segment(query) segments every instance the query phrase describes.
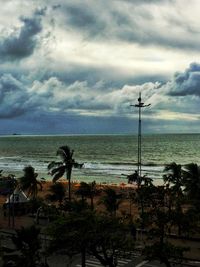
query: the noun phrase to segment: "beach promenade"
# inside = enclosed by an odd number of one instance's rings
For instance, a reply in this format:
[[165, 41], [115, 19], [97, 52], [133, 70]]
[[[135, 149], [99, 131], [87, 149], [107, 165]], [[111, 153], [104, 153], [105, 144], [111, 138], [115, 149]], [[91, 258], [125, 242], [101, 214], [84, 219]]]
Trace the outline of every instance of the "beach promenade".
[[[160, 263], [157, 261], [150, 261], [146, 260], [144, 256], [141, 255], [141, 244], [140, 240], [137, 240], [138, 248], [133, 251], [127, 256], [123, 257], [119, 257], [116, 261], [118, 267], [165, 267], [165, 265]], [[50, 267], [66, 267], [66, 265], [72, 267], [81, 267], [81, 255], [74, 256], [72, 261], [69, 261], [69, 258], [65, 255], [60, 254], [56, 254], [48, 255], [48, 257], [45, 257], [45, 253], [43, 257], [43, 262], [47, 262]], [[11, 229], [4, 229], [0, 231], [1, 246], [6, 252], [3, 253], [4, 257], [11, 255], [15, 255], [14, 248], [11, 239], [12, 236], [15, 235], [15, 230]], [[184, 260], [181, 264], [179, 263], [173, 262], [173, 267], [200, 267], [200, 257], [197, 257], [197, 254], [195, 256], [194, 252], [196, 249], [196, 254], [200, 249], [200, 242], [184, 241], [184, 245], [190, 246], [193, 252], [193, 259]], [[86, 267], [99, 267], [104, 266], [93, 256], [87, 254], [86, 261]], [[41, 235], [41, 240], [43, 244], [43, 251], [46, 242], [44, 240], [44, 235]]]

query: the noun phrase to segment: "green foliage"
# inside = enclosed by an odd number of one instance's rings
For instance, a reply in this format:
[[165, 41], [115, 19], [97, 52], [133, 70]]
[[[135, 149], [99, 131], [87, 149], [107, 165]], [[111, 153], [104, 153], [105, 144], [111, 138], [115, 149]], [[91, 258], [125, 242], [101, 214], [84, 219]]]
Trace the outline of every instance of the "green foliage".
[[62, 160], [62, 162], [52, 162], [48, 165], [48, 169], [53, 177], [53, 182], [55, 182], [59, 179], [66, 173], [66, 177], [69, 181], [71, 178], [71, 172], [73, 167], [77, 168], [81, 168], [83, 164], [79, 164], [73, 159], [73, 155], [74, 151], [72, 150], [67, 146], [62, 146], [57, 149], [57, 154]]
[[[182, 165], [178, 164], [177, 165], [174, 161], [173, 163], [166, 165], [164, 171], [167, 172], [163, 177], [164, 182], [171, 192], [171, 197], [175, 198], [172, 200], [176, 201], [180, 201], [179, 202], [178, 206], [180, 206], [183, 199], [183, 187], [185, 186], [183, 178], [183, 174]], [[180, 210], [180, 207], [179, 208]]]
[[50, 192], [52, 192], [45, 197], [52, 202], [60, 201], [59, 202], [60, 204], [60, 206], [65, 196], [65, 188], [63, 184], [61, 183], [55, 183], [50, 186]]
[[71, 257], [81, 252], [84, 259], [83, 253], [87, 253], [96, 257], [103, 265], [114, 266], [114, 260], [120, 255], [124, 253], [133, 249], [133, 240], [128, 236], [122, 223], [118, 219], [110, 217], [103, 215], [99, 215], [95, 213], [88, 210], [80, 213], [79, 214], [72, 212], [65, 218], [60, 218], [51, 225], [48, 229], [48, 233], [51, 237], [52, 241], [50, 247], [50, 251], [61, 251], [70, 257]]
[[167, 183], [174, 185], [179, 185], [179, 188], [182, 184], [182, 165], [178, 164], [177, 164], [174, 162], [171, 163], [167, 165], [166, 166], [164, 170], [164, 171], [168, 173], [164, 175], [163, 178], [164, 182]]
[[30, 201], [28, 203], [29, 209], [31, 213], [36, 213], [39, 207], [40, 207], [44, 204], [44, 200], [41, 198], [38, 197], [30, 199]]
[[159, 242], [156, 242], [148, 246], [146, 246], [143, 252], [148, 260], [159, 260], [161, 264], [162, 263], [163, 263], [168, 267], [172, 266], [170, 262], [175, 260], [177, 263], [181, 264], [183, 257], [183, 253], [186, 251], [188, 251], [188, 248], [177, 246], [175, 246], [168, 242], [163, 243]]
[[54, 183], [58, 180], [63, 177], [64, 174], [66, 174], [66, 177], [68, 181], [68, 193], [69, 201], [71, 201], [71, 178], [72, 168], [81, 168], [83, 164], [80, 164], [74, 161], [73, 156], [74, 151], [72, 150], [67, 146], [62, 146], [58, 148], [57, 153], [61, 158], [62, 160], [62, 162], [54, 162], [56, 161], [51, 162], [48, 166], [49, 173], [53, 176], [52, 180]]
[[116, 212], [119, 207], [119, 206], [122, 202], [122, 194], [117, 194], [115, 190], [111, 188], [106, 188], [104, 191], [105, 195], [103, 195], [100, 201], [100, 204], [103, 204], [106, 208], [108, 212], [112, 215], [116, 216]]
[[91, 210], [95, 209], [94, 208], [94, 204], [93, 201], [95, 196], [99, 194], [100, 192], [96, 186], [96, 182], [94, 181], [91, 183], [89, 183], [81, 182], [79, 188], [75, 191], [75, 195], [81, 196], [82, 198], [83, 203], [85, 198], [90, 198], [91, 202]]
[[8, 176], [2, 176], [2, 170], [0, 170], [0, 195], [7, 195], [12, 193], [17, 186], [18, 185], [17, 180], [13, 174], [9, 174]]
[[89, 207], [86, 201], [87, 200], [72, 200], [74, 201], [65, 200], [61, 206], [62, 210], [67, 211], [75, 212], [78, 213], [83, 211], [87, 209], [89, 209]]
[[24, 177], [23, 175], [20, 179], [19, 177], [20, 188], [21, 186], [22, 190], [26, 190], [28, 192], [28, 196], [30, 196], [35, 199], [38, 193], [38, 188], [39, 186], [39, 190], [42, 190], [42, 183], [39, 181], [37, 179], [38, 174], [36, 172], [35, 174], [35, 170], [32, 166], [28, 166], [26, 167], [25, 167], [23, 171], [24, 171]]
[[200, 194], [200, 166], [199, 166], [196, 164], [192, 163], [185, 166], [183, 172], [183, 179], [185, 187], [185, 190], [183, 190], [187, 193], [188, 197], [197, 208], [197, 210], [200, 204], [199, 196]]
[[79, 188], [75, 191], [75, 195], [81, 196], [83, 198], [89, 197], [88, 196], [90, 192], [90, 188], [89, 184], [85, 182], [81, 182]]
[[17, 266], [28, 267], [35, 267], [40, 261], [40, 255], [39, 250], [41, 247], [40, 238], [39, 240], [40, 229], [35, 227], [34, 225], [26, 228], [22, 227], [21, 229], [17, 230], [16, 229], [16, 234], [17, 235], [12, 238], [14, 245], [15, 243], [16, 248], [21, 254], [23, 256], [19, 256], [18, 263], [17, 261]]
[[180, 164], [176, 164], [174, 161], [173, 163], [169, 164], [165, 167], [165, 171], [168, 173], [163, 176], [164, 183], [168, 185], [172, 190], [173, 195], [180, 201], [181, 197], [183, 197], [183, 191], [185, 192], [188, 198], [193, 205], [198, 209], [200, 203], [199, 199], [200, 191], [200, 168], [197, 164], [193, 163], [188, 164], [182, 167]]
[[50, 254], [52, 251], [56, 251], [64, 253], [70, 257], [82, 252], [82, 250], [88, 247], [89, 240], [93, 239], [92, 238], [92, 230], [93, 218], [91, 214], [87, 213], [80, 213], [78, 217], [76, 213], [71, 212], [67, 217], [61, 217], [48, 227], [48, 234], [50, 235], [52, 240], [49, 248]]
[[163, 187], [155, 187], [154, 193], [153, 193], [152, 197], [154, 197], [154, 203], [156, 204], [151, 206], [146, 213], [148, 217], [148, 236], [149, 244], [145, 247], [144, 252], [148, 260], [160, 260], [160, 262], [165, 264], [166, 266], [170, 267], [171, 265], [170, 261], [175, 260], [173, 259], [180, 260], [183, 258], [183, 252], [186, 251], [186, 248], [172, 245], [168, 240], [168, 236], [172, 225], [177, 225], [180, 232], [183, 228], [183, 223], [185, 218], [185, 214], [183, 213], [182, 208], [179, 201], [175, 202], [172, 202], [173, 206], [169, 205], [171, 202], [170, 198], [174, 195], [168, 193], [172, 192], [171, 189]]

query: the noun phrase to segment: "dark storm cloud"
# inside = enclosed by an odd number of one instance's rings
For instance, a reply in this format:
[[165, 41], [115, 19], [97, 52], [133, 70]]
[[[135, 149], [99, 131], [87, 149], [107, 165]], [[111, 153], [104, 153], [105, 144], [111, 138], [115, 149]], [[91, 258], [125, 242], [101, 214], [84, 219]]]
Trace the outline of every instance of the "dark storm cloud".
[[199, 96], [200, 98], [200, 64], [196, 63], [192, 63], [189, 68], [185, 70], [185, 72], [175, 74], [174, 79], [170, 88], [171, 89], [169, 93], [170, 95], [175, 96], [183, 96], [192, 95]]
[[27, 102], [29, 98], [29, 96], [24, 87], [22, 83], [9, 74], [4, 74], [4, 75], [0, 77], [0, 118], [12, 118], [17, 117], [23, 114], [27, 109], [31, 109], [31, 106], [27, 105]]
[[[122, 114], [126, 114], [131, 100], [136, 98], [134, 88], [129, 87], [117, 88], [110, 87], [103, 81], [99, 81], [92, 85], [89, 85], [87, 81], [76, 81], [68, 85], [60, 80], [56, 77], [50, 77], [49, 79], [42, 81], [35, 80], [31, 81], [22, 76], [19, 80], [15, 78], [10, 74], [5, 74], [0, 77], [0, 118], [17, 117], [23, 114], [30, 114], [34, 112], [35, 115], [42, 112], [57, 113], [61, 113], [66, 112], [77, 115], [94, 116], [98, 115], [101, 116], [106, 116], [110, 114], [114, 114], [118, 115]], [[145, 88], [154, 87], [153, 83], [145, 86]]]
[[7, 60], [19, 60], [23, 58], [27, 57], [33, 54], [33, 53], [38, 41], [38, 35], [42, 30], [42, 26], [41, 21], [43, 14], [44, 16], [45, 9], [41, 9], [43, 10], [38, 10], [34, 13], [33, 17], [29, 18], [25, 17], [21, 17], [20, 19], [23, 23], [23, 25], [19, 31], [12, 34], [6, 38], [2, 40], [0, 40], [0, 55], [2, 59]]
[[[106, 2], [106, 10], [102, 2], [95, 4], [90, 1], [86, 3], [78, 2], [71, 3], [63, 2], [59, 9], [65, 18], [65, 27], [72, 28], [78, 32], [88, 41], [91, 39], [105, 41], [118, 41], [130, 43], [137, 43], [144, 46], [153, 45], [169, 48], [185, 50], [199, 50], [199, 38], [197, 38], [199, 31], [195, 30], [191, 24], [187, 21], [183, 21], [182, 16], [173, 17], [172, 15], [164, 14], [164, 11], [157, 14], [154, 9], [148, 8], [149, 4], [156, 4], [159, 8], [165, 3], [170, 2], [172, 7], [176, 8], [175, 1], [165, 0], [162, 1], [158, 0], [150, 1], [146, 0], [138, 1], [118, 1]], [[158, 21], [165, 22], [164, 25], [159, 26]]]
[[[134, 28], [132, 28], [126, 29], [117, 33], [117, 36], [120, 40], [125, 41], [132, 43], [138, 43], [144, 46], [152, 45], [156, 45], [168, 48], [180, 49], [185, 50], [199, 50], [199, 47], [200, 43], [192, 39], [193, 40], [181, 38], [175, 35], [168, 36], [166, 33], [156, 32], [151, 29], [145, 28], [147, 29], [141, 29], [140, 26], [135, 23], [135, 24]], [[184, 34], [187, 35], [187, 33]]]
[[65, 9], [66, 15], [67, 24], [74, 28], [78, 29], [80, 31], [84, 31], [88, 32], [91, 37], [96, 34], [100, 32], [104, 29], [106, 25], [104, 21], [101, 18], [96, 11], [91, 8], [91, 6], [85, 3], [83, 5], [83, 3], [79, 5], [73, 4], [67, 4]]
[[[199, 107], [198, 99], [193, 99], [191, 95], [187, 96], [185, 91], [177, 94], [178, 90], [177, 85], [185, 90], [184, 84], [191, 76], [194, 81], [195, 76], [200, 70], [200, 65], [193, 63], [183, 74], [176, 74], [174, 80], [164, 83], [146, 83], [139, 85], [124, 85], [121, 87], [113, 87], [102, 81], [98, 81], [94, 84], [90, 84], [86, 81], [75, 81], [69, 84], [55, 76], [42, 81], [29, 79], [31, 78], [22, 76], [18, 79], [10, 74], [5, 74], [0, 77], [0, 118], [5, 120], [5, 125], [9, 126], [9, 122], [16, 126], [16, 131], [11, 127], [13, 132], [18, 131], [18, 127], [14, 121], [19, 125], [24, 125], [24, 132], [39, 131], [46, 133], [52, 132], [52, 126], [56, 128], [55, 132], [82, 133], [95, 133], [124, 132], [131, 130], [131, 127], [127, 126], [130, 121], [134, 122], [137, 118], [138, 112], [135, 108], [129, 105], [137, 103], [138, 92], [142, 92], [142, 98], [146, 104], [151, 103], [151, 106], [143, 111], [144, 120], [146, 120], [150, 123], [145, 122], [147, 131], [150, 131], [152, 127], [168, 123], [167, 120], [172, 121], [168, 125], [174, 126], [173, 121], [177, 121], [176, 116], [182, 121], [192, 119], [193, 114], [198, 113]], [[193, 88], [192, 94], [197, 90]], [[197, 121], [197, 117], [192, 121]], [[184, 99], [180, 99], [184, 95]], [[166, 116], [168, 112], [172, 112]], [[34, 125], [33, 129], [30, 125]], [[164, 128], [160, 127], [161, 131]], [[184, 113], [182, 117], [181, 112]]]
[[43, 72], [40, 70], [36, 73], [35, 78], [42, 81], [50, 79], [52, 77], [57, 77], [61, 81], [67, 86], [74, 83], [76, 81], [82, 81], [86, 80], [88, 84], [91, 88], [99, 81], [103, 81], [104, 86], [100, 88], [101, 92], [110, 90], [108, 88], [119, 88], [124, 86], [124, 84], [140, 85], [146, 82], [146, 81], [151, 82], [167, 82], [169, 78], [168, 75], [158, 74], [144, 74], [131, 76], [129, 75], [122, 75], [118, 70], [111, 68], [105, 67], [101, 68], [76, 65], [72, 66], [71, 64], [71, 68], [67, 69], [66, 67], [65, 71], [59, 71], [50, 69]]

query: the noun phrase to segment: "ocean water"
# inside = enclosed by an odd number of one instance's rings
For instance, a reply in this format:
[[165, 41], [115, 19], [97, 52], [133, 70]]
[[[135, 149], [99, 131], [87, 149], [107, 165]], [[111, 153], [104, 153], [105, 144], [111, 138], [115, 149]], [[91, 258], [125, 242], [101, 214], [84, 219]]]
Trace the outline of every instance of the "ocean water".
[[[137, 135], [91, 135], [69, 136], [14, 136], [0, 136], [0, 168], [6, 173], [10, 173], [14, 174], [19, 178], [22, 174], [24, 166], [32, 165], [39, 174], [39, 177], [45, 177], [47, 180], [52, 178], [48, 174], [47, 167], [48, 163], [54, 160], [59, 160], [55, 154], [59, 146], [67, 145], [74, 150], [74, 157], [77, 162], [84, 163], [84, 167], [80, 170], [74, 169], [72, 175], [72, 180], [89, 182], [95, 180], [99, 183], [113, 183], [118, 184], [124, 182], [126, 184], [127, 180], [125, 175], [133, 173], [137, 168]], [[144, 135], [142, 138], [142, 174], [153, 178], [155, 183], [160, 184], [162, 180], [164, 166], [174, 161], [177, 163], [185, 164], [193, 162], [200, 164], [200, 134], [161, 134], [159, 135]]]

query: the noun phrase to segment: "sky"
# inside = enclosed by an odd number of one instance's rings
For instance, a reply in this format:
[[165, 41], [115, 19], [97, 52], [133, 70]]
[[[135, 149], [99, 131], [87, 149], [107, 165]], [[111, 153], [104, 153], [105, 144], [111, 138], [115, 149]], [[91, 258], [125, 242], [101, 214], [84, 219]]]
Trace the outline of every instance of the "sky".
[[152, 105], [142, 109], [142, 127], [143, 133], [200, 133], [200, 127], [200, 23], [199, 16], [200, 0], [72, 0], [0, 0], [0, 134], [11, 134], [15, 133], [28, 134], [124, 134], [137, 133], [138, 121], [138, 109], [132, 105], [137, 104], [139, 92], [141, 93], [143, 103]]

